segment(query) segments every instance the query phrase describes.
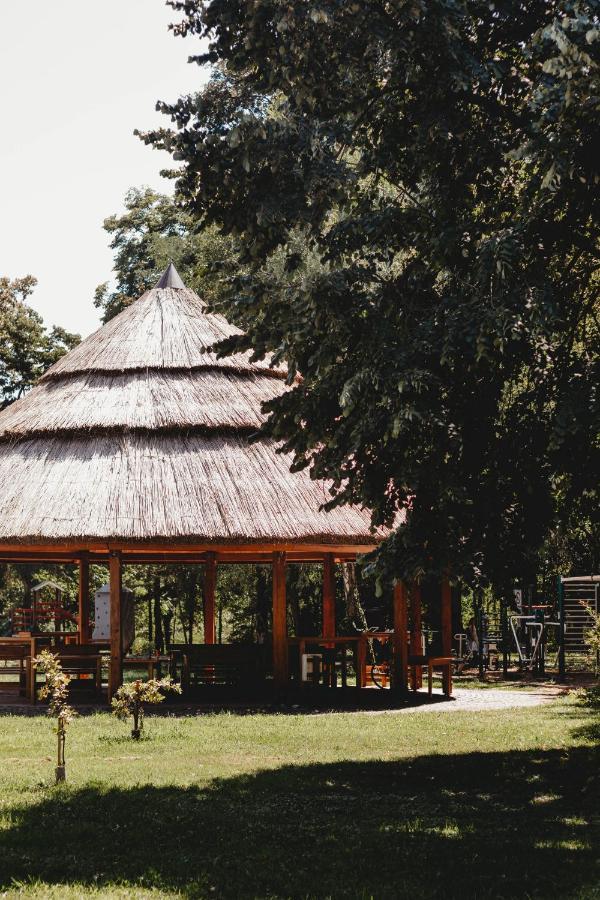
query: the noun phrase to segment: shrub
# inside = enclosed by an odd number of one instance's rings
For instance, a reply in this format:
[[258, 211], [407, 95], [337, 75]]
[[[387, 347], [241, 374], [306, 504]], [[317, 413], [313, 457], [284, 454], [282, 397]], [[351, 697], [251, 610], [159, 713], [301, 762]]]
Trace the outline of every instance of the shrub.
[[118, 718], [125, 720], [132, 716], [133, 720], [132, 738], [139, 739], [143, 728], [144, 714], [144, 704], [156, 704], [163, 701], [165, 693], [171, 691], [181, 694], [181, 686], [173, 682], [169, 676], [160, 680], [150, 679], [144, 682], [139, 680], [122, 685], [117, 691], [112, 700], [113, 714]]

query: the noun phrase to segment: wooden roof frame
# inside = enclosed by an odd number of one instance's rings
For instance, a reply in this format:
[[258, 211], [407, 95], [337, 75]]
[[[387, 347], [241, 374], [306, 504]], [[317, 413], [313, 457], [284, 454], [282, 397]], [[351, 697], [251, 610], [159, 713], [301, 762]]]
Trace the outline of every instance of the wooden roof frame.
[[0, 562], [78, 563], [84, 556], [91, 563], [106, 564], [113, 553], [119, 553], [124, 564], [203, 564], [211, 557], [222, 563], [270, 564], [274, 553], [285, 553], [288, 562], [313, 562], [318, 563], [331, 556], [338, 562], [355, 561], [358, 556], [371, 552], [376, 549], [378, 543], [366, 544], [271, 543], [259, 544], [236, 543], [226, 544], [164, 544], [157, 542], [137, 544], [118, 541], [112, 542], [84, 542], [79, 543], [19, 544], [0, 544]]

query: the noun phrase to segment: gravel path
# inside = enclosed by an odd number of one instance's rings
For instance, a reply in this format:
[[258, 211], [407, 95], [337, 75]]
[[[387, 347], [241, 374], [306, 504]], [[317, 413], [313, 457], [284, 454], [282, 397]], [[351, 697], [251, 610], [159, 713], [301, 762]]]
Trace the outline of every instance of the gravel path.
[[[446, 700], [439, 691], [434, 690], [433, 703], [427, 699], [427, 695], [419, 694], [419, 700], [424, 699], [419, 704], [398, 709], [385, 711], [399, 714], [440, 712], [483, 711], [500, 709], [529, 708], [549, 703], [568, 692], [563, 687], [546, 684], [511, 690], [488, 688], [484, 689], [454, 688], [452, 699]], [[369, 715], [381, 714], [384, 710], [364, 712]]]

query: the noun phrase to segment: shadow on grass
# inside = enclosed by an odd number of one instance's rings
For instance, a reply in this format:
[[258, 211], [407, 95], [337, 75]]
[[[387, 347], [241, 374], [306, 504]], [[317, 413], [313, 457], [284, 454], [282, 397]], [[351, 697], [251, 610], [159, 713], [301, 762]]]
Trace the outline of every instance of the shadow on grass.
[[[157, 716], [187, 717], [194, 714], [227, 712], [237, 715], [251, 715], [260, 714], [303, 715], [307, 712], [318, 713], [412, 709], [423, 706], [452, 705], [455, 701], [453, 697], [447, 697], [438, 692], [429, 697], [425, 690], [400, 696], [388, 689], [382, 690], [372, 689], [362, 691], [360, 695], [353, 689], [322, 688], [297, 692], [291, 691], [286, 700], [276, 699], [267, 695], [259, 699], [250, 697], [240, 698], [217, 689], [197, 693], [182, 698], [167, 696], [159, 710], [151, 708], [146, 713], [148, 717]], [[0, 716], [41, 716], [47, 714], [47, 704], [40, 702], [34, 706], [24, 701], [3, 704], [0, 694]], [[111, 710], [106, 703], [82, 703], [75, 699], [72, 703], [81, 717]]]
[[499, 898], [595, 897], [598, 883], [598, 782], [600, 755], [596, 747], [568, 750], [438, 756], [393, 762], [372, 761], [290, 767], [214, 782], [207, 788], [137, 786], [125, 789], [94, 787], [56, 791], [35, 805], [12, 809], [10, 825], [0, 832], [0, 889], [18, 881], [101, 886], [119, 884], [179, 892], [188, 897], [248, 898], [252, 897]]

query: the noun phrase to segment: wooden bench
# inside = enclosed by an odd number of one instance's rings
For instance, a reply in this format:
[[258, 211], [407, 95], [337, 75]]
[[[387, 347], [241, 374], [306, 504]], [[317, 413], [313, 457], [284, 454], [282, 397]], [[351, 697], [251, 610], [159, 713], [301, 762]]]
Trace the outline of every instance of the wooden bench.
[[[102, 690], [102, 673], [103, 657], [98, 653], [97, 648], [89, 645], [68, 645], [54, 650], [59, 659], [60, 664], [64, 673], [70, 676], [71, 680], [69, 687], [69, 691], [90, 690], [91, 682], [93, 691], [99, 698]], [[37, 699], [37, 669], [32, 664], [32, 673], [30, 679], [30, 698], [33, 704]]]
[[29, 667], [30, 655], [31, 653], [30, 642], [21, 642], [6, 640], [0, 641], [0, 676], [7, 676], [5, 675], [17, 676], [17, 681], [19, 694], [26, 697], [28, 693]]
[[452, 666], [454, 662], [454, 657], [441, 656], [409, 655], [408, 660], [408, 664], [412, 672], [412, 686], [415, 691], [417, 688], [416, 668], [421, 666], [427, 668], [428, 678], [428, 694], [431, 695], [433, 687], [433, 673], [434, 669], [441, 669], [443, 677], [443, 693], [447, 696], [452, 696]]
[[182, 650], [182, 686], [186, 689], [194, 687], [213, 686], [239, 687], [256, 685], [264, 675], [263, 655], [260, 647], [253, 645], [216, 644], [184, 646]]

